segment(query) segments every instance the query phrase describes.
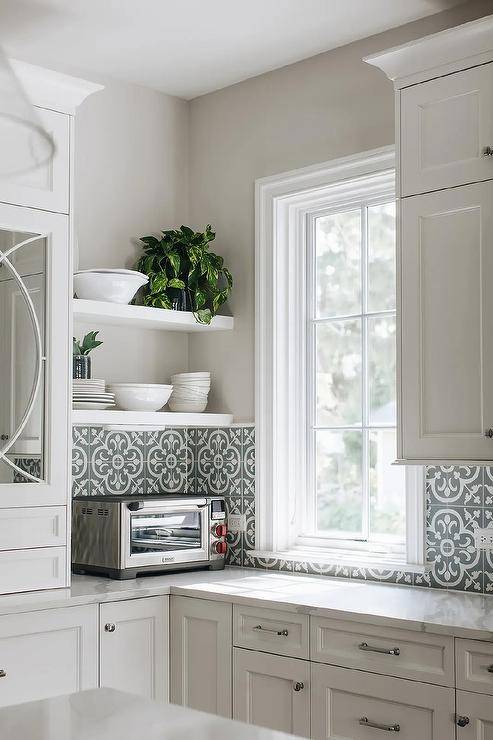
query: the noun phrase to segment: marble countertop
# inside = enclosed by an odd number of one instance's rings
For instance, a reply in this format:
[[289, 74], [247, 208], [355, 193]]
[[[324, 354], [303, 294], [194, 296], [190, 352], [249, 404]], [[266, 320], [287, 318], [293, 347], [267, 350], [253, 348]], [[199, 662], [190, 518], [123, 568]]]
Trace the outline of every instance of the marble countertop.
[[71, 588], [0, 596], [0, 615], [67, 606], [98, 603], [166, 594], [174, 594], [278, 609], [417, 630], [493, 641], [493, 596], [322, 577], [282, 573], [232, 567], [221, 571], [196, 571], [165, 575], [143, 577], [135, 580], [120, 581], [92, 576], [73, 576]]
[[279, 740], [294, 740], [294, 736], [252, 726], [174, 705], [164, 705], [112, 689], [103, 688], [90, 690], [44, 700], [7, 707], [0, 710], [0, 728], [2, 737], [12, 740], [26, 740], [31, 737], [40, 740], [136, 740], [140, 738], [147, 740], [217, 740]]

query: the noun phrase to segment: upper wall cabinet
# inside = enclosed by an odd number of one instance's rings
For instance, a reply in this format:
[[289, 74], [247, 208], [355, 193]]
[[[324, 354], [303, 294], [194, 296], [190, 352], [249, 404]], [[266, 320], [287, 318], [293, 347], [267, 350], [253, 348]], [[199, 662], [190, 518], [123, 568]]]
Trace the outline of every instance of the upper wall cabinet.
[[487, 64], [406, 88], [401, 93], [401, 149], [400, 158], [401, 196], [407, 196], [489, 179], [493, 178], [493, 64]]
[[493, 278], [493, 15], [370, 57], [366, 61], [383, 69], [394, 82], [396, 96], [398, 209], [400, 227], [397, 240], [398, 285], [397, 300], [398, 338], [398, 459], [405, 463], [453, 463], [474, 461], [491, 464], [493, 456], [493, 300], [490, 288]]
[[70, 116], [50, 110], [38, 109], [38, 114], [44, 127], [54, 140], [55, 146], [55, 155], [49, 163], [35, 170], [8, 178], [0, 178], [0, 201], [17, 205], [21, 205], [65, 214], [69, 213], [69, 176]]

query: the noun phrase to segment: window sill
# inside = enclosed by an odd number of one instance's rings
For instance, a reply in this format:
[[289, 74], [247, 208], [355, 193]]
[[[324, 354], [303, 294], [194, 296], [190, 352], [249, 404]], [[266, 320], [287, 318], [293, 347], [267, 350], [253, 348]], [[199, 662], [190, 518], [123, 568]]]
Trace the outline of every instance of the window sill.
[[422, 574], [427, 573], [430, 569], [430, 564], [407, 563], [401, 559], [380, 554], [347, 552], [340, 550], [328, 550], [318, 551], [314, 549], [294, 549], [278, 552], [254, 549], [246, 552], [250, 556], [262, 559], [279, 559], [291, 562], [310, 562], [335, 566], [382, 570], [389, 570], [409, 573]]

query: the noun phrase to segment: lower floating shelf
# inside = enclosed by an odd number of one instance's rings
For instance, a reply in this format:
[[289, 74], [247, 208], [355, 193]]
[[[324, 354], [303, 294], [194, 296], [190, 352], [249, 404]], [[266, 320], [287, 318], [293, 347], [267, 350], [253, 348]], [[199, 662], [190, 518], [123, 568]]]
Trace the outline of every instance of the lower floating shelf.
[[231, 426], [234, 417], [230, 414], [207, 413], [150, 412], [107, 410], [72, 410], [72, 425], [87, 426], [123, 426], [128, 425], [134, 427], [142, 426], [148, 428], [160, 428], [166, 426], [184, 426], [195, 427], [199, 426], [214, 427]]

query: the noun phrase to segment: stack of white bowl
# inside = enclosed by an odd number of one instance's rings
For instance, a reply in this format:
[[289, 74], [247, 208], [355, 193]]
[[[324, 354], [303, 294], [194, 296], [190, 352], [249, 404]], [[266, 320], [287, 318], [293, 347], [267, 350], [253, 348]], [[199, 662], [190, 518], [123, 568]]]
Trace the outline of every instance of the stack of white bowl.
[[168, 403], [171, 410], [175, 412], [196, 413], [200, 413], [204, 411], [207, 405], [211, 381], [210, 372], [196, 372], [192, 373], [179, 373], [172, 376], [171, 381], [174, 388]]

